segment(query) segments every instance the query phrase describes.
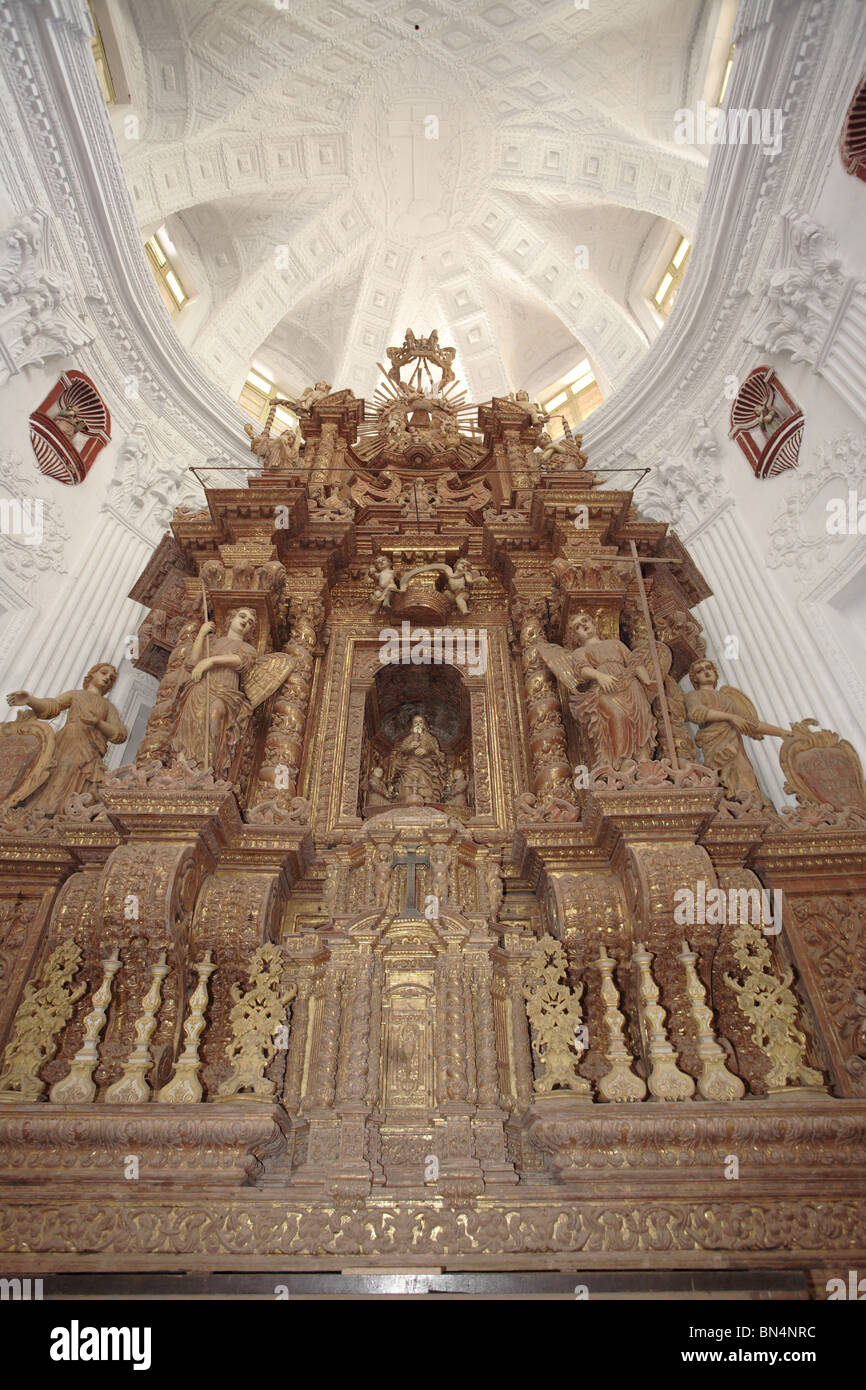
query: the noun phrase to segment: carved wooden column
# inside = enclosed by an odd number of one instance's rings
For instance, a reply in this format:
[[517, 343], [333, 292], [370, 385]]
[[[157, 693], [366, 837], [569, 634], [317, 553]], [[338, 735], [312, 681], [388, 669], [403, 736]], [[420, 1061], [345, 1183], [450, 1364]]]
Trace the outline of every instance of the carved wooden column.
[[574, 800], [574, 791], [559, 697], [554, 677], [543, 661], [537, 648], [537, 642], [545, 637], [540, 617], [538, 601], [521, 600], [516, 609], [516, 616], [519, 620], [521, 655], [528, 727], [529, 753], [533, 779], [533, 791], [540, 803], [553, 794], [568, 800]]
[[343, 973], [341, 968], [332, 960], [326, 969], [321, 1023], [316, 1061], [316, 1077], [313, 1095], [314, 1104], [318, 1107], [329, 1108], [334, 1102], [341, 1033]]
[[[265, 801], [273, 801], [283, 809], [288, 809], [297, 792], [304, 747], [307, 721], [315, 664], [314, 656], [325, 613], [324, 604], [316, 598], [303, 598], [292, 603], [292, 633], [283, 650], [295, 658], [295, 667], [274, 698], [261, 764], [251, 804], [258, 805]], [[289, 574], [286, 581], [294, 593], [297, 584], [308, 577]]]

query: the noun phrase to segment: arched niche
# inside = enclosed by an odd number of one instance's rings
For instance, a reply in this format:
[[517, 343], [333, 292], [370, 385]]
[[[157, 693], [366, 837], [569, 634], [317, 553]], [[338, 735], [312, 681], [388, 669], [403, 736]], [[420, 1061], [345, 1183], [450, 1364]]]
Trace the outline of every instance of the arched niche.
[[[472, 722], [470, 694], [458, 667], [444, 664], [406, 665], [390, 664], [381, 667], [374, 675], [366, 695], [358, 811], [368, 817], [389, 806], [412, 805], [440, 806], [459, 818], [468, 818], [474, 807], [472, 764]], [[416, 753], [410, 748], [418, 719], [424, 722], [417, 741], [425, 746]]]

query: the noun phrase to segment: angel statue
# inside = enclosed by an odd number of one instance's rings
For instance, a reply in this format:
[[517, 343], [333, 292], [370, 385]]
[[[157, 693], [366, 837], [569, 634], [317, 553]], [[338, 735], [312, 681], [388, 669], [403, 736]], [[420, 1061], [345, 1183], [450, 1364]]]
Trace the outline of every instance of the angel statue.
[[99, 663], [87, 672], [81, 690], [69, 690], [54, 698], [36, 697], [21, 689], [6, 696], [9, 706], [28, 706], [34, 715], [44, 720], [54, 719], [64, 711], [68, 711], [64, 727], [57, 737], [52, 765], [47, 779], [27, 800], [27, 809], [35, 808], [47, 815], [58, 813], [71, 794], [89, 792], [95, 796], [104, 775], [102, 760], [109, 742], [121, 744], [126, 742], [128, 734], [113, 704], [105, 698], [117, 679], [117, 669], [109, 663]]
[[591, 614], [580, 612], [569, 621], [566, 637], [573, 635], [577, 645], [571, 650], [539, 639], [536, 645], [543, 660], [570, 692], [572, 712], [587, 734], [595, 767], [607, 765], [619, 770], [624, 760], [649, 761], [655, 745], [655, 726], [647, 690], [655, 688], [640, 654], [632, 651], [617, 639], [601, 639]]
[[229, 613], [226, 633], [209, 644], [208, 639], [216, 630], [213, 622], [202, 623], [185, 661], [188, 678], [180, 692], [171, 743], [173, 752], [202, 767], [211, 767], [216, 778], [228, 772], [234, 750], [254, 709], [282, 685], [295, 665], [295, 659], [287, 653], [270, 653], [260, 657], [247, 639], [256, 630], [257, 618], [251, 609], [241, 607]]
[[261, 460], [263, 470], [290, 469], [298, 464], [301, 442], [300, 431], [288, 428], [275, 438], [271, 438], [267, 429], [256, 435], [252, 426], [248, 421], [243, 428], [249, 438], [251, 451]]
[[729, 799], [741, 799], [747, 794], [757, 795], [765, 808], [771, 806], [761, 790], [743, 743], [743, 735], [760, 740], [766, 735], [786, 737], [791, 731], [761, 722], [753, 704], [742, 692], [731, 686], [718, 687], [718, 672], [713, 662], [705, 657], [691, 664], [689, 675], [694, 689], [685, 695], [686, 709], [689, 720], [698, 726], [697, 743], [703, 754], [703, 762], [716, 770]]

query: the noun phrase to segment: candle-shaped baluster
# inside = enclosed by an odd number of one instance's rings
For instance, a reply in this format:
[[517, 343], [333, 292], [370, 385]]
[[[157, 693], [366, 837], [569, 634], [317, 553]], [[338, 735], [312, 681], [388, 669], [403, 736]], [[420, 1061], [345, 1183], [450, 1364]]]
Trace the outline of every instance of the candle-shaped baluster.
[[112, 996], [113, 980], [121, 965], [116, 945], [111, 955], [104, 960], [104, 972], [102, 982], [93, 997], [93, 1007], [84, 1020], [84, 1041], [73, 1059], [69, 1074], [50, 1088], [49, 1097], [50, 1103], [67, 1105], [89, 1103], [94, 1100], [97, 1088], [93, 1076], [98, 1060], [98, 1042], [106, 1022], [108, 1009]]
[[687, 941], [683, 941], [681, 954], [677, 958], [684, 968], [686, 977], [686, 989], [690, 1003], [690, 1008], [698, 1033], [697, 1054], [702, 1064], [702, 1071], [697, 1083], [699, 1095], [708, 1100], [732, 1100], [742, 1098], [745, 1092], [744, 1082], [727, 1069], [724, 1051], [717, 1041], [712, 1030], [712, 1012], [705, 1002], [706, 994], [695, 969], [698, 954], [691, 950]]
[[674, 1049], [667, 1039], [665, 1028], [665, 1011], [658, 1003], [659, 991], [650, 971], [651, 953], [639, 942], [631, 958], [638, 969], [638, 1002], [640, 1025], [645, 1047], [648, 1070], [647, 1086], [652, 1097], [661, 1100], [683, 1100], [693, 1097], [695, 1087], [693, 1078], [679, 1069]]
[[611, 1068], [598, 1082], [599, 1099], [614, 1102], [641, 1101], [646, 1095], [646, 1083], [632, 1071], [633, 1061], [624, 1041], [624, 1018], [619, 1008], [619, 995], [613, 979], [613, 972], [616, 963], [601, 946], [599, 957], [594, 966], [601, 973], [600, 995], [604, 1008], [604, 1023], [607, 1033], [608, 1045], [604, 1054]]
[[177, 1062], [173, 1076], [169, 1083], [155, 1094], [155, 1100], [164, 1103], [195, 1103], [202, 1099], [203, 1089], [198, 1078], [199, 1062], [199, 1040], [205, 1026], [205, 1011], [208, 1001], [208, 980], [217, 966], [211, 959], [211, 951], [209, 947], [203, 961], [194, 967], [198, 975], [198, 982], [190, 1000], [188, 1015], [184, 1024], [184, 1050]]
[[151, 984], [142, 1002], [142, 1013], [134, 1023], [135, 1045], [124, 1067], [120, 1079], [107, 1089], [104, 1098], [106, 1102], [131, 1104], [148, 1102], [151, 1096], [151, 1088], [145, 1077], [152, 1065], [149, 1043], [157, 1023], [157, 1015], [161, 1001], [162, 983], [169, 971], [164, 950], [151, 970]]

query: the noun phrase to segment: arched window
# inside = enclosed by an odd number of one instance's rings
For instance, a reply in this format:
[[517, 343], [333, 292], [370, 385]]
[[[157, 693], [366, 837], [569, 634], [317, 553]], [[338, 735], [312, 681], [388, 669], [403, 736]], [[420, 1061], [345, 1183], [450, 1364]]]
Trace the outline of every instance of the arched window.
[[866, 182], [866, 76], [859, 86], [850, 105], [843, 125], [840, 143], [840, 153], [847, 172]]
[[765, 478], [797, 467], [799, 450], [804, 424], [803, 414], [770, 367], [758, 367], [752, 371], [742, 383], [732, 405], [729, 436], [735, 440], [749, 461], [756, 477]]

